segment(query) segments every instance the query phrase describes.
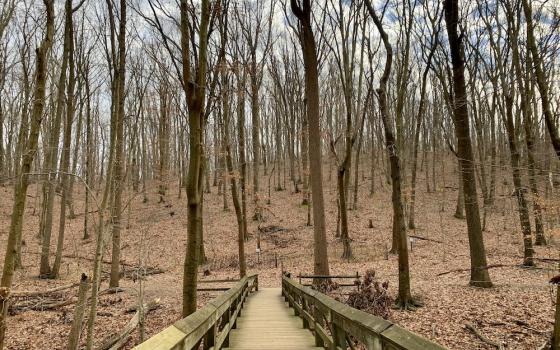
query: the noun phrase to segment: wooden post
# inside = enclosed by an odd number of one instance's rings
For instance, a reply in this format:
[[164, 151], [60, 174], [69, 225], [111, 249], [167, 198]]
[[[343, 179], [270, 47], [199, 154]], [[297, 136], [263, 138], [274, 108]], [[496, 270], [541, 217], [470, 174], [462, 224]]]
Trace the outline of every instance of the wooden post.
[[309, 322], [305, 316], [305, 312], [303, 312], [308, 310], [308, 308], [307, 301], [305, 297], [302, 296], [301, 302], [302, 308], [302, 312], [303, 328], [305, 329], [309, 329], [310, 327], [310, 326]]
[[214, 323], [214, 325], [209, 329], [205, 335], [203, 349], [210, 349], [214, 347], [216, 338], [216, 323]]
[[[225, 314], [224, 314], [222, 323], [224, 326], [228, 324], [230, 321], [231, 320], [232, 306], [235, 307], [234, 305], [230, 306]], [[225, 338], [221, 347], [224, 348], [230, 347], [229, 346], [229, 336], [230, 332], [228, 332]]]
[[237, 318], [241, 317], [243, 305], [243, 300], [241, 294], [240, 296], [239, 294], [237, 303], [239, 306], [239, 310], [237, 316]]
[[333, 339], [333, 350], [337, 350], [337, 348], [347, 349], [346, 334], [346, 332], [340, 326], [333, 322], [333, 335], [332, 333]]
[[[232, 327], [232, 329], [236, 329], [237, 327], [237, 320], [240, 316], [240, 313], [241, 309], [238, 314], [237, 314], [235, 319], [233, 321], [231, 329]], [[234, 304], [234, 308], [237, 309], [238, 303], [238, 301], [237, 300]], [[230, 317], [230, 321], [231, 323], [231, 319]], [[229, 342], [229, 339], [228, 340]]]
[[315, 337], [315, 346], [318, 347], [325, 347], [324, 341], [317, 331], [317, 325], [322, 326], [320, 327], [324, 327], [323, 316], [319, 308], [315, 307], [314, 310], [314, 315], [313, 315], [315, 322], [314, 330], [315, 329], [314, 335]]

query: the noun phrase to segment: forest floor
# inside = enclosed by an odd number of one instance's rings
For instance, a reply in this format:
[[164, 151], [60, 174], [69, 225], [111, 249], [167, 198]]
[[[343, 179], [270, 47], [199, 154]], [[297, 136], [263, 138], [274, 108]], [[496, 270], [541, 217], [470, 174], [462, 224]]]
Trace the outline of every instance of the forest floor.
[[[408, 233], [433, 240], [414, 240], [410, 254], [412, 293], [425, 304], [416, 311], [392, 311], [389, 320], [452, 349], [492, 349], [467, 329], [465, 324], [472, 324], [487, 337], [502, 344], [508, 349], [535, 349], [544, 344], [553, 326], [554, 290], [547, 282], [555, 273], [557, 264], [539, 260], [535, 269], [522, 268], [522, 236], [509, 185], [498, 183], [495, 205], [488, 209], [484, 235], [489, 265], [498, 265], [489, 271], [494, 285], [490, 290], [469, 287], [469, 252], [465, 220], [453, 218], [458, 190], [451, 180], [456, 175], [448, 174], [447, 185], [436, 192], [428, 193], [421, 172], [418, 187], [416, 210], [416, 229]], [[180, 318], [183, 264], [186, 241], [186, 201], [184, 193], [179, 199], [177, 183], [171, 183], [165, 203], [159, 203], [155, 184], [148, 186], [148, 203], [143, 203], [141, 194], [133, 195], [125, 214], [126, 227], [123, 231], [122, 261], [131, 266], [143, 261], [145, 266], [159, 268], [165, 272], [148, 276], [144, 283], [146, 299], [160, 298], [160, 307], [147, 315], [146, 336], [151, 336]], [[340, 242], [334, 237], [337, 217], [335, 179], [329, 180], [327, 174], [325, 181], [327, 232], [331, 273], [346, 274], [362, 274], [368, 269], [374, 269], [379, 280], [389, 282], [389, 292], [394, 296], [397, 291], [397, 256], [385, 254], [391, 243], [392, 212], [389, 186], [380, 177], [373, 197], [369, 196], [370, 179], [361, 178], [357, 210], [349, 211], [349, 223], [354, 259], [348, 262], [340, 259], [342, 248]], [[263, 222], [249, 221], [250, 239], [246, 246], [249, 273], [258, 273], [260, 286], [280, 286], [282, 268], [295, 274], [312, 272], [313, 228], [307, 225], [307, 207], [301, 205], [302, 195], [289, 186], [285, 191], [272, 191], [271, 203], [265, 206]], [[60, 280], [38, 280], [40, 243], [37, 237], [40, 208], [40, 191], [33, 185], [29, 191], [24, 227], [23, 268], [17, 271], [13, 291], [43, 290], [78, 282], [81, 272], [90, 273], [95, 247], [95, 239], [83, 240], [83, 190], [77, 182], [74, 196], [77, 217], [67, 222], [64, 256]], [[229, 203], [230, 211], [223, 211], [223, 198], [217, 194], [217, 187], [211, 187], [211, 193], [204, 196], [204, 242], [208, 263], [201, 270], [209, 270], [210, 276], [199, 279], [238, 278], [237, 259], [237, 229], [233, 205]], [[7, 337], [7, 349], [63, 349], [67, 341], [74, 305], [43, 311], [22, 311], [9, 318]], [[137, 303], [139, 282], [126, 274], [121, 284], [125, 292], [101, 296], [95, 330], [96, 343], [122, 328], [134, 314], [124, 312]], [[0, 257], [3, 261], [12, 204], [12, 187], [2, 187], [0, 191]], [[560, 229], [547, 223], [548, 247], [535, 247], [536, 257], [559, 259]], [[262, 250], [258, 258], [255, 251], [258, 225], [266, 231], [261, 234]], [[199, 292], [199, 306], [214, 297], [216, 293]], [[58, 298], [75, 298], [77, 287], [60, 293]], [[58, 216], [55, 211], [52, 246], [53, 255], [55, 250]], [[137, 342], [139, 335], [136, 330], [125, 348], [130, 348]], [[110, 257], [109, 246], [105, 251], [105, 261]], [[265, 189], [269, 178], [263, 178], [261, 183]], [[253, 205], [249, 202], [248, 213], [254, 213]], [[339, 291], [343, 295], [351, 289], [347, 288]], [[108, 288], [106, 279], [100, 289]], [[367, 228], [371, 218], [374, 228]], [[547, 215], [557, 218], [556, 211]], [[103, 270], [108, 271], [110, 266], [106, 263]]]

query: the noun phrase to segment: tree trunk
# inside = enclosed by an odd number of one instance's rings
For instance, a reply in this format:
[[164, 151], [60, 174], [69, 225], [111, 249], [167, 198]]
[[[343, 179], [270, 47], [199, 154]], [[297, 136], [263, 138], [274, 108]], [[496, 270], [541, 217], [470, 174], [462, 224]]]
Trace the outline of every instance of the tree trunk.
[[[530, 188], [533, 196], [533, 211], [535, 223], [535, 231], [536, 235], [535, 246], [546, 245], [546, 240], [544, 234], [544, 228], [542, 214], [541, 201], [539, 194], [535, 164], [535, 155], [534, 132], [535, 124], [532, 115], [532, 110], [529, 104], [532, 96], [534, 95], [534, 84], [530, 79], [530, 69], [532, 61], [529, 55], [527, 58], [527, 69], [525, 82], [523, 78], [523, 74], [519, 60], [518, 53], [516, 53], [515, 66], [518, 85], [520, 89], [520, 94], [523, 104], [521, 112], [523, 116], [523, 124], [525, 136], [525, 141], [527, 149], [527, 162]], [[517, 42], [514, 47], [517, 49]]]
[[463, 179], [463, 173], [462, 175], [460, 160], [458, 160], [458, 166], [457, 164], [458, 172], [458, 191], [457, 195], [456, 208], [455, 212], [454, 217], [458, 219], [463, 219], [465, 218], [464, 214], [465, 204], [464, 190]]
[[539, 55], [539, 51], [534, 34], [534, 28], [532, 10], [532, 4], [527, 0], [522, 0], [525, 17], [527, 34], [527, 46], [530, 52], [534, 64], [535, 76], [541, 99], [542, 112], [544, 116], [545, 122], [553, 147], [558, 158], [560, 159], [560, 138], [551, 107], [549, 88], [544, 70], [542, 57]]
[[47, 73], [49, 52], [52, 45], [54, 33], [54, 0], [43, 0], [46, 10], [45, 35], [37, 51], [35, 85], [33, 104], [31, 115], [30, 131], [22, 157], [19, 181], [16, 181], [14, 192], [14, 199], [11, 220], [7, 240], [2, 275], [0, 282], [0, 349], [3, 349], [5, 337], [7, 313], [9, 306], [9, 296], [14, 274], [16, 253], [16, 243], [22, 232], [23, 217], [27, 195], [27, 190], [29, 183], [29, 174], [36, 153], [45, 103]]
[[68, 344], [66, 348], [68, 350], [77, 350], [79, 345], [80, 336], [82, 329], [82, 325], [86, 306], [87, 302], [87, 293], [89, 289], [89, 281], [87, 275], [82, 274], [79, 287], [78, 294], [78, 298], [74, 312], [73, 317], [71, 329], [69, 336]]
[[240, 176], [241, 198], [244, 239], [248, 241], [247, 224], [247, 206], [246, 191], [247, 169], [246, 158], [245, 135], [245, 91], [246, 71], [241, 72], [236, 71], [237, 75], [237, 81], [238, 85], [237, 90], [237, 104], [238, 130], [239, 146], [238, 150], [239, 156]]
[[[325, 228], [325, 221], [323, 191], [322, 162], [319, 98], [318, 67], [317, 54], [315, 40], [312, 30], [311, 11], [311, 5], [310, 0], [302, 0], [304, 6], [300, 7], [296, 0], [291, 0], [291, 10], [298, 19], [302, 29], [301, 34], [301, 44], [302, 48], [305, 72], [305, 92], [307, 103], [307, 111], [309, 134], [309, 153], [310, 169], [311, 191], [313, 207], [314, 239], [314, 274], [319, 275], [329, 275], [329, 269]], [[320, 281], [314, 280], [314, 284]]]
[[56, 195], [57, 163], [62, 114], [64, 110], [64, 96], [69, 57], [72, 53], [69, 48], [71, 44], [70, 39], [72, 29], [68, 14], [65, 18], [64, 32], [63, 55], [60, 74], [58, 82], [58, 88], [56, 100], [56, 108], [54, 118], [51, 125], [48, 147], [45, 153], [45, 159], [44, 164], [45, 168], [48, 173], [47, 180], [43, 186], [43, 207], [41, 217], [39, 232], [42, 241], [39, 276], [43, 277], [47, 277], [51, 274], [50, 259], [50, 250], [54, 203]]
[[253, 159], [253, 196], [255, 207], [254, 220], [260, 220], [262, 214], [260, 210], [259, 197], [259, 180], [260, 154], [260, 126], [259, 85], [257, 82], [257, 68], [255, 53], [254, 52], [251, 65], [251, 113], [252, 131], [251, 138], [252, 136]]
[[[223, 127], [223, 143], [225, 151], [225, 157], [231, 188], [232, 199], [235, 211], [238, 227], [238, 244], [239, 268], [240, 278], [243, 278], [246, 274], [245, 246], [245, 234], [243, 214], [238, 195], [237, 183], [234, 172], [233, 161], [231, 152], [229, 130], [230, 132], [230, 106], [228, 89], [230, 87], [226, 73], [222, 73], [222, 88], [226, 91], [223, 91], [222, 109]], [[226, 191], [225, 182], [224, 183], [224, 192]], [[223, 182], [227, 178], [224, 176]]]
[[[308, 120], [307, 111], [303, 111], [301, 120], [302, 118], [301, 132], [302, 130], [301, 139], [302, 147], [301, 151], [303, 172], [303, 188], [302, 193], [303, 197], [302, 201], [302, 205], [310, 205], [309, 200], [309, 176], [308, 157], [309, 153], [308, 148], [308, 135], [309, 131], [308, 126]], [[305, 100], [304, 105], [306, 106], [307, 102]]]
[[86, 100], [86, 153], [85, 176], [86, 188], [84, 208], [84, 218], [83, 239], [85, 240], [89, 238], [88, 224], [89, 220], [89, 202], [90, 202], [92, 186], [94, 182], [93, 179], [93, 159], [94, 155], [93, 146], [92, 123], [91, 112], [91, 96], [89, 76], [89, 62], [84, 69], [84, 77]]
[[126, 23], [127, 17], [126, 0], [121, 0], [118, 40], [118, 62], [113, 63], [117, 65], [116, 72], [116, 101], [114, 101], [115, 117], [116, 121], [115, 126], [115, 158], [114, 171], [111, 179], [114, 183], [113, 188], [114, 193], [112, 215], [112, 240], [111, 271], [109, 285], [112, 288], [118, 287], [120, 278], [120, 247], [122, 223], [122, 196], [124, 184], [124, 122], [125, 112], [124, 108], [125, 96], [125, 74], [126, 54], [125, 49], [126, 41]]
[[[438, 32], [432, 34], [437, 38], [434, 37], [428, 56], [426, 66], [423, 70], [420, 94], [420, 99], [416, 119], [416, 123], [414, 131], [413, 151], [411, 175], [411, 194], [410, 201], [409, 220], [408, 225], [409, 229], [415, 229], [415, 212], [416, 190], [417, 169], [420, 131], [422, 126], [425, 104], [426, 87], [428, 75], [431, 65], [431, 61], [437, 46], [438, 39], [437, 39]], [[428, 177], [425, 182], [429, 183]], [[428, 187], [428, 193], [429, 191], [429, 185]]]
[[445, 17], [453, 69], [453, 89], [454, 93], [453, 110], [453, 117], [455, 124], [455, 131], [458, 142], [457, 150], [462, 178], [466, 212], [471, 262], [471, 275], [470, 284], [479, 287], [491, 287], [492, 283], [488, 271], [484, 243], [482, 233], [474, 168], [474, 160], [470, 136], [468, 109], [465, 78], [464, 73], [465, 69], [462, 48], [462, 39], [457, 32], [459, 8], [458, 0], [444, 0]]
[[523, 235], [524, 257], [523, 266], [534, 266], [531, 230], [528, 208], [524, 193], [525, 189], [522, 185], [521, 180], [521, 176], [520, 161], [521, 155], [518, 149], [516, 137], [516, 132], [513, 120], [513, 98], [510, 94], [504, 97], [505, 99], [506, 110], [504, 118], [508, 140], [512, 170], [512, 174], [520, 221]]
[[66, 223], [66, 206], [69, 196], [69, 185], [70, 177], [68, 174], [70, 163], [70, 152], [72, 132], [72, 123], [74, 115], [74, 92], [75, 82], [74, 40], [72, 19], [73, 13], [72, 4], [72, 0], [67, 0], [66, 5], [65, 14], [69, 29], [68, 37], [69, 44], [68, 48], [69, 52], [68, 58], [69, 64], [69, 75], [67, 88], [66, 107], [66, 119], [64, 124], [63, 147], [61, 157], [61, 180], [62, 194], [60, 204], [59, 230], [57, 244], [55, 260], [49, 278], [58, 278], [62, 257], [62, 253], [64, 245], [64, 239]]
[[167, 184], [168, 180], [169, 154], [169, 109], [170, 99], [166, 80], [160, 83], [160, 115], [158, 135], [159, 137], [159, 175], [158, 173], [159, 181], [158, 193], [159, 195], [159, 203], [164, 203], [168, 187]]
[[380, 80], [380, 85], [377, 91], [379, 99], [379, 109], [384, 129], [386, 145], [388, 152], [391, 169], [392, 191], [393, 217], [393, 235], [397, 237], [399, 280], [398, 295], [396, 303], [400, 308], [405, 309], [413, 308], [416, 304], [412, 298], [410, 287], [410, 279], [408, 249], [408, 241], [404, 216], [401, 188], [401, 175], [400, 160], [395, 138], [394, 136], [387, 106], [387, 85], [391, 71], [392, 61], [392, 48], [389, 42], [387, 33], [384, 30], [381, 22], [377, 16], [369, 0], [366, 0], [366, 4], [368, 11], [374, 22], [379, 32], [386, 51], [386, 59], [383, 74]]
[[198, 30], [198, 55], [196, 73], [192, 81], [191, 77], [190, 42], [194, 33], [190, 33], [189, 1], [181, 0], [180, 4], [181, 19], [182, 78], [184, 90], [188, 106], [189, 130], [189, 161], [186, 184], [186, 191], [188, 204], [187, 209], [187, 245], [184, 265], [183, 286], [183, 297], [182, 316], [186, 317], [196, 311], [197, 305], [197, 276], [199, 256], [199, 240], [202, 235], [200, 231], [202, 215], [201, 190], [204, 153], [203, 149], [204, 141], [204, 129], [205, 125], [203, 112], [206, 89], [208, 33], [210, 18], [210, 5], [208, 0], [201, 0], [200, 24]]

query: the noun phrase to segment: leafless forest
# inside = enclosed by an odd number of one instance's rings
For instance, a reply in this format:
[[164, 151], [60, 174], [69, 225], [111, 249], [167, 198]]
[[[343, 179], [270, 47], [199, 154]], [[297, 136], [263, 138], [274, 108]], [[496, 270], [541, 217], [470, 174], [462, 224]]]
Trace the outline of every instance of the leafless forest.
[[232, 280], [257, 272], [261, 286], [279, 286], [282, 274], [323, 276], [354, 275], [375, 279], [376, 290], [358, 289], [351, 280], [313, 278], [313, 287], [344, 303], [382, 317], [450, 349], [560, 349], [560, 0], [0, 0], [0, 349], [131, 349], [177, 320], [191, 314], [228, 287], [228, 282], [206, 283], [210, 280]]

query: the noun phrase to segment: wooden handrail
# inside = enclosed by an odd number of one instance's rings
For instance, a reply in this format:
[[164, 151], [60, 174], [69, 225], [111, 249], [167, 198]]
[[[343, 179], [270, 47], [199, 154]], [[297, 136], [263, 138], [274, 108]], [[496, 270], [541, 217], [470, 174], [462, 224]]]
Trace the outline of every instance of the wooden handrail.
[[341, 303], [319, 292], [304, 286], [283, 275], [282, 280], [282, 294], [285, 299], [294, 310], [296, 315], [302, 318], [304, 327], [309, 329], [314, 333], [316, 346], [331, 349], [347, 349], [349, 340], [354, 339], [366, 346], [367, 350], [444, 350], [445, 348], [424, 338], [383, 319]]
[[235, 328], [237, 319], [240, 315], [243, 304], [249, 294], [254, 290], [258, 291], [258, 275], [251, 275], [243, 278], [231, 288], [207, 304], [201, 309], [194, 313], [176, 322], [172, 325], [152, 337], [143, 343], [135, 347], [136, 350], [160, 350], [183, 349], [198, 349], [201, 343], [203, 344], [203, 349], [220, 349], [229, 345], [229, 334], [231, 329]]

